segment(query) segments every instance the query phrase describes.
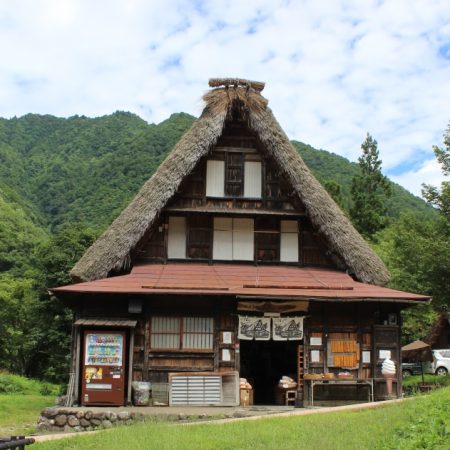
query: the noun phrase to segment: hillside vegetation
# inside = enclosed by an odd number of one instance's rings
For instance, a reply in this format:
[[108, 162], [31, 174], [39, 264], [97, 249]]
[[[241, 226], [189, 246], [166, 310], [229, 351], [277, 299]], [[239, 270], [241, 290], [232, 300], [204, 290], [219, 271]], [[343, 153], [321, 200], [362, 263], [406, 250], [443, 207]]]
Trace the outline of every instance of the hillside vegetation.
[[[42, 223], [53, 230], [66, 222], [83, 222], [102, 229], [121, 211], [143, 183], [150, 177], [173, 146], [196, 119], [188, 114], [175, 114], [158, 125], [148, 124], [137, 116], [129, 113], [117, 112], [111, 115], [97, 118], [75, 117], [64, 119], [51, 116], [29, 115], [9, 120], [0, 119], [0, 181], [4, 187], [15, 193], [34, 209]], [[345, 203], [349, 204], [351, 178], [358, 172], [358, 166], [339, 156], [322, 150], [318, 150], [299, 142], [293, 143], [307, 164], [321, 181], [335, 181], [342, 186]], [[394, 217], [405, 211], [431, 214], [432, 210], [421, 200], [395, 184], [394, 193], [389, 205], [389, 214]]]

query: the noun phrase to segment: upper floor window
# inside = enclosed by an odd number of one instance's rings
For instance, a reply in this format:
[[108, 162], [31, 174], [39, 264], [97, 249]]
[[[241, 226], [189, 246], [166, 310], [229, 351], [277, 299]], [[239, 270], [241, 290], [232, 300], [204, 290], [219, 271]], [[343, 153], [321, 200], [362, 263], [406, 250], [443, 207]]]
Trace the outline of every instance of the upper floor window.
[[260, 161], [254, 161], [246, 160], [244, 154], [230, 152], [225, 154], [225, 160], [208, 160], [206, 172], [206, 196], [211, 197], [231, 197], [262, 198], [262, 166]]
[[186, 217], [170, 216], [169, 219], [168, 233], [167, 252], [167, 256], [169, 259], [180, 258], [186, 258]]
[[250, 261], [254, 259], [254, 219], [244, 218], [214, 217], [214, 224], [213, 247], [213, 260], [233, 260]]
[[251, 261], [272, 262], [299, 262], [299, 225], [297, 220], [280, 220], [276, 218], [262, 217], [257, 218], [256, 223], [253, 218], [197, 216], [193, 215], [188, 217], [170, 216], [168, 221], [167, 254], [168, 259], [186, 259], [208, 260]]

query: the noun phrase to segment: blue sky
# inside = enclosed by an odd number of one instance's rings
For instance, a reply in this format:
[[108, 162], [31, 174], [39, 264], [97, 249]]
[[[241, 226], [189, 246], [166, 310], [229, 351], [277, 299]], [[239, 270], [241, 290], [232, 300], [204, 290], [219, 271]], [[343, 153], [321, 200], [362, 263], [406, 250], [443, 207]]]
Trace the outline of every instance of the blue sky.
[[201, 98], [210, 77], [229, 76], [266, 81], [265, 95], [272, 110], [289, 137], [336, 153], [356, 161], [367, 130], [377, 139], [385, 173], [419, 196], [422, 182], [437, 184], [443, 179], [431, 147], [442, 142], [442, 136], [450, 119], [450, 2], [446, 0], [400, 0], [378, 1], [308, 0], [304, 1], [272, 0], [219, 1], [89, 0], [0, 0], [0, 116], [8, 118], [31, 112], [61, 116], [81, 115], [98, 116], [121, 110], [132, 111], [150, 122], [160, 122], [173, 113], [183, 111], [199, 116], [202, 108]]

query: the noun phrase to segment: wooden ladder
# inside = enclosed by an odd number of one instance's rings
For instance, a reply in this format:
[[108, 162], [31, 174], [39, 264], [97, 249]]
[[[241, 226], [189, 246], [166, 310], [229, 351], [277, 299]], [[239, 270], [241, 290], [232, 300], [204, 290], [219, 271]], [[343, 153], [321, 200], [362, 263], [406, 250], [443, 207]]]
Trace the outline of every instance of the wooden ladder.
[[299, 345], [297, 349], [297, 374], [298, 374], [297, 378], [298, 388], [297, 386], [298, 394], [298, 398], [303, 401], [304, 395], [304, 347], [303, 345]]

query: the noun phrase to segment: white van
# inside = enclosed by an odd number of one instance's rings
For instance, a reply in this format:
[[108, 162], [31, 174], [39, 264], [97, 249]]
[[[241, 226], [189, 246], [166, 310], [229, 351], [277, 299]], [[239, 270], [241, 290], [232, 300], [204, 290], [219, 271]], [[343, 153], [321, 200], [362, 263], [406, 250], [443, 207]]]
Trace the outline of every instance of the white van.
[[432, 368], [433, 372], [437, 375], [447, 375], [450, 371], [450, 349], [437, 349], [433, 351], [433, 359]]

